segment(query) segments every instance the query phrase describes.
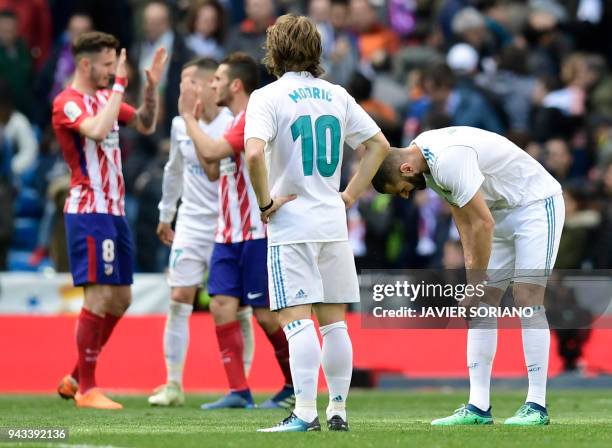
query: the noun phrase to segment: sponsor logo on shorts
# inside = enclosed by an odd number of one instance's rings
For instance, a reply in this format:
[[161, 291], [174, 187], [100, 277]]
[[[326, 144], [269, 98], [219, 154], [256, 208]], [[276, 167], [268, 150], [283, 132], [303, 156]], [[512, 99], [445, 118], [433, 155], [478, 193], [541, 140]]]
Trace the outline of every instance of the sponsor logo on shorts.
[[301, 289], [296, 293], [295, 298], [298, 299], [302, 299], [307, 298], [308, 295], [305, 293], [303, 289]]
[[104, 272], [106, 276], [109, 276], [113, 274], [113, 265], [111, 264], [105, 263], [104, 266]]
[[250, 300], [254, 300], [262, 296], [263, 294], [262, 292], [258, 293], [254, 293], [248, 292], [247, 294], [247, 298]]

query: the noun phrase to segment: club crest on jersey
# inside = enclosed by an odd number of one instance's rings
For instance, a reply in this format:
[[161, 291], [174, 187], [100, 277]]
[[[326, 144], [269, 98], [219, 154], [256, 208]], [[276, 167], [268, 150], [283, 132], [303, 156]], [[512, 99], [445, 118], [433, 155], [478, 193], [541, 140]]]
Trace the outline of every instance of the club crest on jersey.
[[77, 118], [81, 115], [82, 115], [82, 111], [78, 105], [73, 101], [68, 101], [64, 106], [63, 111], [66, 116], [71, 122], [75, 122]]
[[232, 175], [236, 173], [237, 171], [237, 165], [235, 161], [234, 161], [232, 157], [228, 157], [220, 161], [220, 175]]

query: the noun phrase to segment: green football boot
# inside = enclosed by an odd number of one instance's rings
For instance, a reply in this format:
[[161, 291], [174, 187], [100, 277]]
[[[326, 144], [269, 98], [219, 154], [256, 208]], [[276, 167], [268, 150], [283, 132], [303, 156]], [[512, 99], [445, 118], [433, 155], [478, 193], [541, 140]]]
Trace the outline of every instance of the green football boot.
[[470, 404], [465, 405], [454, 411], [453, 415], [431, 421], [431, 425], [436, 426], [474, 425], [482, 425], [493, 424], [493, 418], [491, 414], [491, 408], [485, 412]]
[[509, 425], [525, 426], [548, 425], [550, 421], [546, 408], [532, 402], [528, 402], [521, 406], [514, 416], [505, 420], [504, 424]]

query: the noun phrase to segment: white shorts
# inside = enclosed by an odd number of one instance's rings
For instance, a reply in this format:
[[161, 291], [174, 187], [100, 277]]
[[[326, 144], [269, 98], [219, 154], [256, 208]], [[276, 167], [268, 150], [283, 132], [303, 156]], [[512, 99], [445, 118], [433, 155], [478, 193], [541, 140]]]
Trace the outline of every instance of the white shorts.
[[565, 209], [563, 197], [559, 194], [521, 207], [492, 211], [492, 215], [495, 221], [495, 227], [492, 244], [492, 251], [488, 267], [489, 286], [505, 290], [509, 285], [511, 281], [538, 284], [545, 286], [549, 275], [554, 266], [564, 223]]
[[359, 302], [359, 287], [354, 258], [351, 246], [347, 240], [338, 242], [314, 242], [269, 246], [268, 251], [268, 270], [270, 305], [272, 311], [299, 305], [319, 303], [350, 303]]
[[184, 287], [199, 286], [203, 284], [205, 275], [209, 268], [210, 264], [210, 260], [214, 244], [214, 240], [199, 239], [191, 238], [181, 238], [176, 234], [173, 242], [169, 259], [169, 268], [168, 283], [170, 287]]

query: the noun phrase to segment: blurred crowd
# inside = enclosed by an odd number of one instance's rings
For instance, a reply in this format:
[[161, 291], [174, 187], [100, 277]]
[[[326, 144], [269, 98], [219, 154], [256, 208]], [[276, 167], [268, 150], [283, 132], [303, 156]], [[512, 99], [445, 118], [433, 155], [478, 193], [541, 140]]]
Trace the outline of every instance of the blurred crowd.
[[[121, 135], [126, 192], [126, 210], [135, 236], [138, 271], [161, 272], [167, 264], [167, 251], [155, 236], [163, 170], [169, 150], [168, 136], [171, 119], [176, 115], [181, 67], [195, 55], [218, 58], [240, 49], [261, 60], [266, 29], [281, 13], [290, 12], [311, 16], [322, 35], [324, 78], [344, 86], [377, 122], [393, 146], [407, 146], [420, 131], [451, 125], [470, 125], [503, 134], [535, 157], [563, 184], [567, 215], [556, 268], [608, 268], [612, 266], [612, 39], [612, 2], [604, 0], [170, 0], [161, 2], [140, 0], [79, 0], [56, 2], [49, 0], [0, 0], [0, 261], [0, 270], [35, 270], [50, 266], [61, 272], [67, 270], [62, 211], [70, 178], [50, 126], [50, 103], [70, 79], [74, 66], [69, 44], [78, 34], [94, 29], [115, 34], [127, 50], [131, 73], [126, 99], [133, 104], [139, 103], [144, 72], [157, 48], [163, 45], [169, 53], [169, 63], [160, 87], [162, 105], [157, 134], [145, 138], [126, 128]], [[427, 189], [404, 201], [370, 191], [348, 213], [349, 234], [359, 268], [460, 268], [464, 260], [448, 206]], [[359, 160], [359, 152], [346, 149], [343, 167], [343, 182], [347, 181]], [[263, 83], [272, 80], [261, 67]]]

